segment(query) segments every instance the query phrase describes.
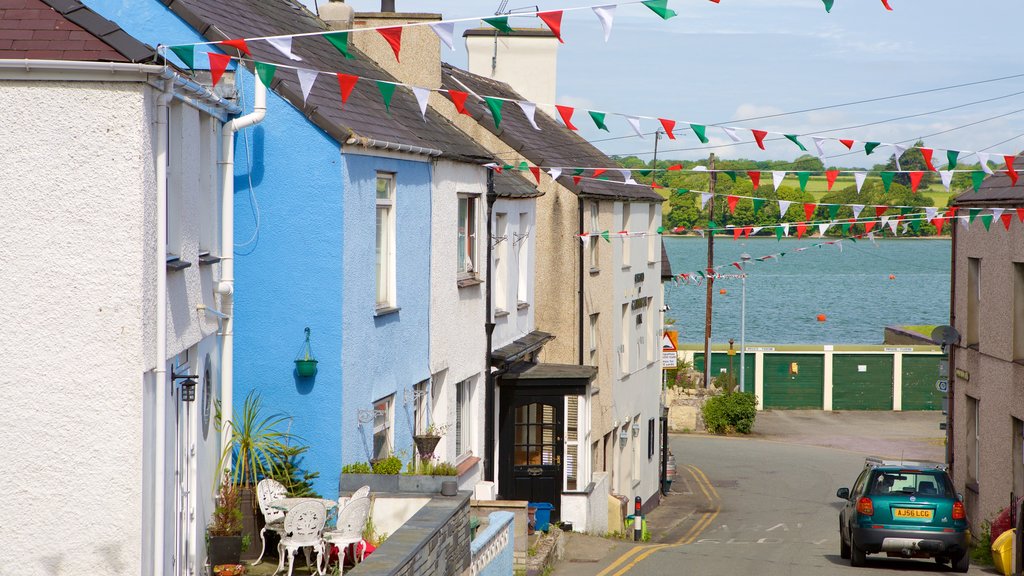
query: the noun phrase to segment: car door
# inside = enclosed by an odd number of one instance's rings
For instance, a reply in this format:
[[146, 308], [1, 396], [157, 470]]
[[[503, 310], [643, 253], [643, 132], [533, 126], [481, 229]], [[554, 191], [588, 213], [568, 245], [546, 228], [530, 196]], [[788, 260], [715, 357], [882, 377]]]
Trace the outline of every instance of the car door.
[[851, 488], [849, 497], [845, 503], [840, 513], [840, 520], [841, 538], [848, 541], [850, 540], [849, 536], [852, 524], [852, 520], [853, 516], [856, 512], [856, 503], [863, 493], [865, 485], [870, 469], [865, 468], [857, 478], [852, 488]]

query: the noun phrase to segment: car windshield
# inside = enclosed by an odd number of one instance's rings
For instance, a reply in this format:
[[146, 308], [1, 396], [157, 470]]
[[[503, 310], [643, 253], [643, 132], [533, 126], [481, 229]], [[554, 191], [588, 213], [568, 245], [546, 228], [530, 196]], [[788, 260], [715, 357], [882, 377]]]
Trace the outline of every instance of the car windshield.
[[889, 470], [873, 472], [870, 482], [869, 495], [898, 495], [935, 496], [949, 498], [953, 497], [952, 489], [944, 473], [937, 471]]

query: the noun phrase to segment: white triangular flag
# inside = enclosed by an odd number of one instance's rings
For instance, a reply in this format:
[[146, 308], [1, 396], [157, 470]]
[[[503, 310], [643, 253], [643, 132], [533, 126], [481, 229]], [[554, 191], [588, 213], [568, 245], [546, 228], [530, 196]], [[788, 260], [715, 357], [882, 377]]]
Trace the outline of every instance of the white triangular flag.
[[965, 229], [969, 229], [969, 216], [959, 216], [957, 217], [960, 222], [960, 223]]
[[860, 193], [866, 178], [866, 173], [862, 172], [854, 172], [856, 187], [857, 193]]
[[843, 245], [841, 240], [837, 240], [834, 244], [838, 247], [840, 252], [843, 252]]
[[888, 224], [894, 236], [898, 235], [897, 228], [899, 223], [898, 220], [893, 219], [888, 221]]
[[944, 187], [949, 191], [952, 177], [954, 173], [950, 170], [939, 170], [940, 178]]
[[604, 38], [606, 43], [609, 40], [615, 11], [617, 5], [613, 4], [611, 5], [597, 6], [593, 7], [593, 10], [601, 22], [604, 32]]
[[993, 173], [992, 169], [988, 164], [989, 159], [991, 155], [987, 153], [979, 152], [978, 151], [977, 155], [979, 159], [982, 169], [986, 174], [992, 175]]
[[880, 218], [880, 227], [883, 228], [887, 225], [890, 219], [890, 215], [882, 215]]
[[714, 194], [708, 193], [701, 193], [701, 209], [703, 210], [710, 199], [713, 195]]
[[926, 207], [925, 209], [926, 217], [926, 221], [930, 221], [936, 218], [938, 208], [933, 207]]
[[734, 142], [740, 142], [741, 139], [736, 132], [736, 129], [724, 126], [720, 127], [730, 139]]
[[517, 103], [532, 126], [536, 130], [540, 130], [535, 120], [536, 104], [528, 101], [517, 101]]
[[818, 224], [819, 232], [821, 236], [824, 236], [826, 232], [831, 225], [830, 223], [820, 223], [822, 224]]
[[562, 173], [563, 169], [559, 167], [560, 168], [549, 168], [548, 172], [550, 176], [553, 181], [558, 179]]
[[643, 134], [640, 127], [640, 118], [635, 116], [625, 116], [625, 118], [629, 124], [635, 132], [640, 138], [644, 138]]
[[778, 200], [780, 217], [785, 217], [789, 207], [793, 201], [783, 200]]
[[903, 222], [902, 231], [904, 235], [908, 232], [909, 225], [909, 222], [905, 221]]
[[424, 121], [426, 120], [426, 113], [430, 90], [426, 88], [418, 87], [412, 87], [413, 92], [419, 105]]
[[309, 95], [313, 85], [319, 73], [317, 70], [302, 69], [300, 68], [296, 70], [303, 95], [303, 102], [305, 103]]
[[868, 233], [868, 238], [872, 243], [874, 245], [877, 247], [877, 244], [875, 240], [875, 234], [873, 231]]
[[292, 52], [292, 36], [280, 36], [276, 37], [266, 38], [266, 41], [272, 46], [284, 55], [289, 58], [296, 61], [300, 61], [303, 59]]
[[707, 172], [708, 168], [706, 166], [700, 165], [695, 165], [691, 170], [695, 172]]
[[900, 164], [900, 158], [907, 149], [908, 148], [899, 144], [890, 144], [894, 151], [894, 154], [897, 171], [902, 171], [902, 168]]
[[589, 239], [589, 234], [585, 233], [584, 233], [579, 236], [584, 249], [587, 247]]
[[1005, 210], [1004, 208], [994, 208], [992, 210], [991, 209], [993, 217], [993, 221], [998, 221], [1001, 217]]
[[623, 178], [625, 184], [637, 184], [635, 180], [632, 177], [632, 171], [628, 169], [619, 169], [620, 173], [622, 174]]
[[764, 228], [761, 226], [755, 226], [757, 227], [753, 227], [753, 229], [751, 233], [752, 235], [756, 235]]
[[855, 219], [858, 218], [865, 207], [864, 205], [852, 205], [853, 214]]
[[819, 137], [812, 137], [815, 146], [818, 153], [818, 157], [824, 162], [826, 157], [823, 145], [826, 139]]
[[774, 188], [777, 190], [780, 186], [786, 175], [786, 171], [773, 171], [772, 174]]
[[435, 23], [430, 23], [431, 29], [436, 33], [439, 38], [450, 50], [454, 50], [454, 44], [453, 39], [455, 22], [437, 22]]
[[783, 228], [784, 236], [788, 237], [789, 235], [789, 230], [790, 226], [787, 222], [782, 225]]

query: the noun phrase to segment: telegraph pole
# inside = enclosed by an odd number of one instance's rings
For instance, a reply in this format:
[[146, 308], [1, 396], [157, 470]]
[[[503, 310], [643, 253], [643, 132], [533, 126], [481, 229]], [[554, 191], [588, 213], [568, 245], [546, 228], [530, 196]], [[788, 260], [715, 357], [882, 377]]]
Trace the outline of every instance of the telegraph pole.
[[[706, 274], [706, 309], [704, 351], [705, 366], [704, 375], [704, 388], [710, 387], [711, 361], [710, 341], [712, 330], [712, 307], [714, 278], [713, 274], [714, 262], [714, 231], [710, 228], [707, 232], [708, 250], [708, 258]], [[710, 176], [709, 189], [711, 196], [709, 200], [710, 210], [709, 221], [713, 221], [714, 216], [715, 198], [714, 194], [717, 177], [715, 170], [715, 156], [712, 152], [709, 157], [708, 168]]]

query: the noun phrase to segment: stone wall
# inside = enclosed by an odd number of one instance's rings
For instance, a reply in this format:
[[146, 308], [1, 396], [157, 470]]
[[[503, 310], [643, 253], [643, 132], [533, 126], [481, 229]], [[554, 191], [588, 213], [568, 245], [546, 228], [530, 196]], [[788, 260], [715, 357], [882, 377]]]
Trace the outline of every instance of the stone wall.
[[666, 404], [669, 408], [668, 419], [669, 431], [674, 433], [689, 432], [704, 432], [705, 428], [701, 410], [706, 399], [717, 394], [717, 389], [685, 388], [676, 387], [667, 389], [666, 394]]
[[506, 576], [514, 573], [513, 550], [515, 540], [514, 527], [515, 514], [506, 510], [489, 513], [488, 524], [471, 544], [472, 566], [464, 573], [470, 576]]
[[[514, 536], [514, 563], [516, 567], [525, 569], [527, 556], [528, 510], [526, 501], [500, 500], [472, 500], [470, 503], [472, 514], [478, 517], [482, 522], [488, 522], [491, 514], [500, 511], [511, 512], [514, 516], [513, 524]], [[482, 525], [481, 529], [487, 528]]]

